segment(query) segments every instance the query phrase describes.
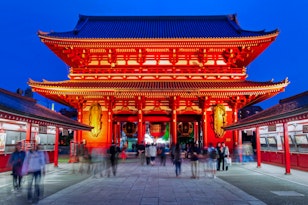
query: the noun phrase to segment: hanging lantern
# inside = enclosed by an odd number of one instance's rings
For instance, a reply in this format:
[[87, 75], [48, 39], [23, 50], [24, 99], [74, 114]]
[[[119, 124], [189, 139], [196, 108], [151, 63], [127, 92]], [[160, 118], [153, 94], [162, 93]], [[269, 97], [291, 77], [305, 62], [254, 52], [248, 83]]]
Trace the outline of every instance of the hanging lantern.
[[224, 129], [222, 128], [225, 126], [226, 122], [226, 110], [224, 105], [220, 104], [217, 104], [213, 109], [214, 122], [213, 127], [214, 125], [214, 130], [216, 137], [221, 138], [222, 138], [225, 133]]
[[137, 131], [137, 127], [135, 123], [130, 122], [126, 122], [123, 126], [123, 130], [127, 137], [133, 137], [134, 133], [135, 135]]
[[180, 122], [179, 124], [178, 122], [178, 127], [177, 129], [180, 134], [181, 132], [181, 136], [184, 137], [189, 137], [189, 136], [193, 131], [193, 124], [190, 122]]
[[151, 136], [153, 136], [155, 138], [159, 138], [163, 136], [164, 136], [166, 130], [165, 127], [166, 129], [165, 123], [150, 123], [150, 132]]

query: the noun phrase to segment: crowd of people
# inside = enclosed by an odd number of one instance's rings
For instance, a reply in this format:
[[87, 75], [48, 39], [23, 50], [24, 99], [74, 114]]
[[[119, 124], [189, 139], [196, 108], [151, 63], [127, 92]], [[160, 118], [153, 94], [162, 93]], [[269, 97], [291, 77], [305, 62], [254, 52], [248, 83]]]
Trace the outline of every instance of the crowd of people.
[[[231, 163], [230, 151], [224, 142], [218, 142], [215, 147], [211, 142], [207, 148], [200, 148], [196, 143], [188, 144], [183, 148], [179, 143], [172, 145], [168, 151], [165, 144], [146, 143], [142, 142], [136, 146], [136, 156], [140, 161], [140, 165], [157, 166], [157, 165], [166, 166], [167, 156], [170, 156], [171, 161], [175, 169], [175, 173], [176, 177], [181, 176], [181, 168], [183, 160], [189, 160], [191, 165], [191, 178], [196, 179], [200, 178], [200, 163], [204, 163], [207, 175], [216, 178], [216, 171], [227, 171]], [[45, 166], [48, 162], [48, 157], [46, 153], [39, 150], [39, 147], [35, 144], [27, 151], [23, 151], [21, 143], [17, 143], [15, 151], [12, 154], [9, 160], [9, 164], [12, 168], [13, 184], [13, 192], [20, 193], [23, 178], [27, 175], [27, 196], [29, 201], [36, 202], [38, 201], [42, 194], [42, 178], [45, 173]], [[120, 147], [115, 144], [111, 144], [111, 146], [107, 148], [92, 148], [90, 152], [85, 146], [79, 149], [78, 156], [79, 166], [76, 172], [82, 174], [93, 174], [93, 177], [116, 176], [118, 164], [121, 158], [123, 163], [127, 157], [127, 151], [126, 146]]]
[[[173, 165], [175, 166], [175, 173], [178, 178], [181, 174], [181, 165], [184, 159], [189, 159], [191, 166], [191, 178], [196, 179], [200, 178], [200, 163], [205, 163], [205, 170], [210, 177], [216, 178], [217, 171], [228, 171], [231, 161], [230, 152], [228, 146], [226, 146], [225, 142], [218, 142], [215, 147], [211, 142], [207, 148], [200, 148], [197, 143], [186, 144], [184, 148], [179, 144], [172, 145], [168, 151], [165, 144], [146, 143], [142, 142], [136, 145], [136, 152], [135, 156], [139, 159], [142, 166], [145, 165], [154, 166], [158, 165], [162, 166], [166, 166], [167, 156], [169, 155]], [[84, 148], [84, 153], [80, 155], [79, 160], [80, 164], [78, 173], [86, 173], [88, 174], [93, 173], [94, 177], [98, 175], [110, 177], [111, 173], [115, 176], [119, 159], [126, 160], [127, 156], [126, 151], [126, 147], [121, 148], [113, 143], [108, 150], [98, 149], [92, 149], [92, 154], [88, 153]]]
[[[177, 177], [181, 175], [181, 166], [183, 159], [189, 159], [191, 164], [191, 178], [198, 179], [200, 175], [200, 159], [202, 159], [202, 164], [204, 161], [206, 167], [204, 171], [208, 172], [208, 176], [215, 178], [217, 171], [227, 171], [232, 162], [229, 149], [224, 142], [218, 142], [215, 147], [211, 142], [207, 148], [201, 148], [195, 143], [190, 144], [186, 144], [184, 148], [178, 143], [172, 146], [171, 147], [169, 152], [172, 162], [175, 167], [175, 173]], [[166, 166], [166, 159], [167, 157], [165, 144], [159, 144], [149, 143], [145, 144], [143, 142], [137, 146], [137, 150], [136, 155], [140, 160], [141, 165], [145, 165], [143, 164], [154, 166], [156, 163], [156, 159], [159, 159], [161, 166]]]

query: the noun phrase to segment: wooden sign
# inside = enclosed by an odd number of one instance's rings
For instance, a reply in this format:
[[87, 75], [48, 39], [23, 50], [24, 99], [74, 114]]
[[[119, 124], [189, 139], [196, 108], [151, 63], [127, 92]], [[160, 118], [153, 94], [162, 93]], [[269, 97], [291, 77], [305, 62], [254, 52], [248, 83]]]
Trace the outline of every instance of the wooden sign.
[[303, 125], [303, 133], [308, 133], [308, 125]]

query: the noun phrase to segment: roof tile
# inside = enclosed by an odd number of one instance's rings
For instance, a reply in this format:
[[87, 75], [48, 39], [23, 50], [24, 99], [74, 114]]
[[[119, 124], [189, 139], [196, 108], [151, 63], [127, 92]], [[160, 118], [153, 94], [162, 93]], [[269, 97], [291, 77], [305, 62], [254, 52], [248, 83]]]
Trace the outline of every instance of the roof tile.
[[278, 31], [276, 30], [268, 32], [262, 31], [253, 31], [243, 30], [238, 23], [235, 15], [203, 16], [90, 16], [80, 15], [76, 26], [72, 31], [64, 32], [51, 32], [47, 34], [40, 33], [45, 36], [64, 38], [125, 38], [133, 39], [146, 38], [158, 39], [161, 38], [236, 38], [260, 36], [276, 32]]

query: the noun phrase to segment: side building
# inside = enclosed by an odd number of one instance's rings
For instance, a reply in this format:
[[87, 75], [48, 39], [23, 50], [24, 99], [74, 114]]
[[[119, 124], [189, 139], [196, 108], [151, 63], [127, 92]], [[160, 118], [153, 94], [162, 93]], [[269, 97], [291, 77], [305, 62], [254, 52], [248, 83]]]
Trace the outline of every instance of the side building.
[[41, 105], [38, 104], [35, 99], [28, 97], [2, 89], [0, 89], [0, 172], [9, 170], [8, 161], [11, 154], [15, 150], [15, 146], [18, 142], [22, 142], [24, 150], [29, 149], [34, 143], [38, 144], [39, 149], [46, 151], [49, 157], [49, 161], [54, 163], [56, 167], [58, 164], [58, 145], [59, 133], [68, 130], [76, 131], [81, 130], [87, 132], [91, 131], [92, 127], [78, 122], [62, 115]]
[[223, 128], [226, 130], [231, 130], [239, 132], [239, 139], [241, 142], [243, 133], [250, 133], [249, 135], [253, 137], [256, 144], [256, 155], [258, 166], [261, 166], [261, 162], [263, 162], [286, 167], [286, 174], [289, 174], [292, 168], [308, 171], [308, 91], [284, 99], [280, 100], [278, 104], [239, 121], [233, 124], [230, 124]]

